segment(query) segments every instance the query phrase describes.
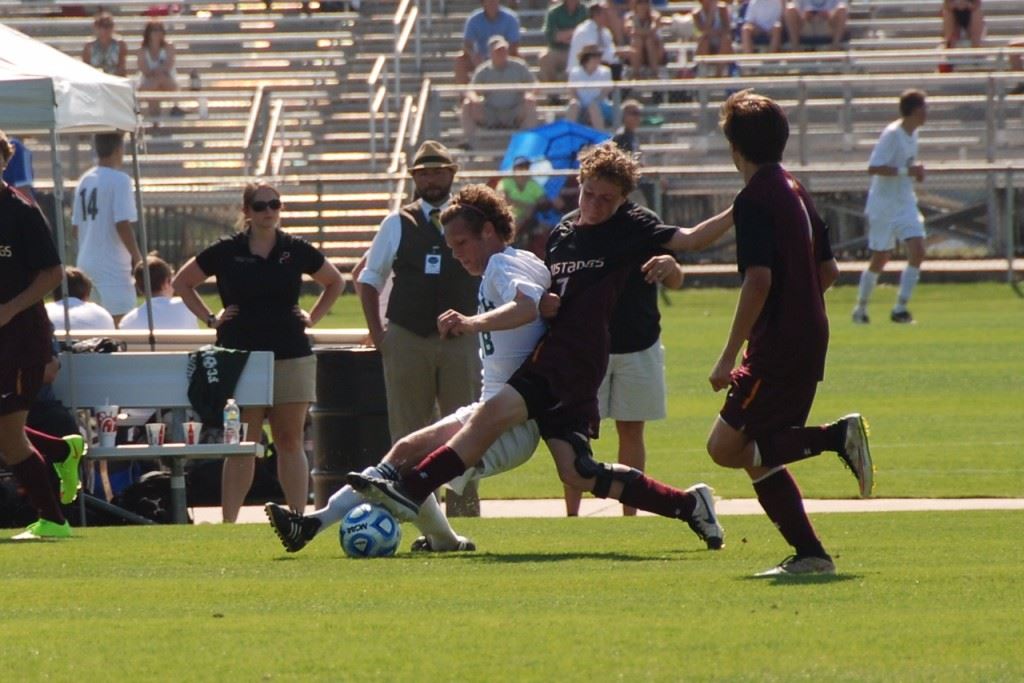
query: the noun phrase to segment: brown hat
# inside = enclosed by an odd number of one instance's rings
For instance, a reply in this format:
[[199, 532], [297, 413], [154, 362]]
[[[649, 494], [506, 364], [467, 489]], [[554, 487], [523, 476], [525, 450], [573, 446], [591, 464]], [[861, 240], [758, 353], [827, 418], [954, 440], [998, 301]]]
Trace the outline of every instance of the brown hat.
[[455, 164], [449, 151], [445, 146], [438, 142], [433, 140], [426, 140], [421, 145], [415, 154], [412, 166], [409, 167], [409, 172], [424, 169], [449, 168], [456, 172], [459, 166]]

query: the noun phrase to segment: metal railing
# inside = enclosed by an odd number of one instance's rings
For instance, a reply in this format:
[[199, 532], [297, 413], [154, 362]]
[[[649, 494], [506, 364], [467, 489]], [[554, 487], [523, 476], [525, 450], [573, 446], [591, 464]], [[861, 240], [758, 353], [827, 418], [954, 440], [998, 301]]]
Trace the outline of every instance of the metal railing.
[[368, 119], [369, 123], [371, 170], [377, 172], [377, 124], [378, 118], [383, 107], [383, 115], [384, 139], [390, 139], [390, 109], [386, 83], [382, 83], [382, 75], [386, 60], [385, 56], [379, 55], [376, 60], [367, 78], [367, 100], [369, 104]]
[[413, 96], [406, 96], [403, 103], [398, 130], [395, 137], [391, 158], [387, 173], [392, 176], [394, 182], [390, 204], [390, 209], [393, 213], [399, 210], [405, 193], [404, 189], [407, 179], [405, 159], [405, 144], [406, 134], [409, 127], [413, 104]]

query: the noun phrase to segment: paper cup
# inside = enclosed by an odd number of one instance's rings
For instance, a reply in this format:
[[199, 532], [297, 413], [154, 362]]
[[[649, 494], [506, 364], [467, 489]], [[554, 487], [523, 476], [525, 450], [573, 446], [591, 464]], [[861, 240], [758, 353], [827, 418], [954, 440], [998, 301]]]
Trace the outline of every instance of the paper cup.
[[148, 444], [152, 446], [163, 445], [164, 441], [165, 427], [164, 423], [149, 423], [145, 424]]
[[187, 445], [196, 445], [200, 443], [200, 439], [202, 426], [202, 422], [190, 422], [182, 423], [183, 437], [184, 435], [183, 442]]
[[107, 405], [94, 408], [99, 436], [99, 442], [102, 447], [112, 447], [116, 444], [117, 421], [117, 416], [119, 412], [119, 407], [115, 405]]

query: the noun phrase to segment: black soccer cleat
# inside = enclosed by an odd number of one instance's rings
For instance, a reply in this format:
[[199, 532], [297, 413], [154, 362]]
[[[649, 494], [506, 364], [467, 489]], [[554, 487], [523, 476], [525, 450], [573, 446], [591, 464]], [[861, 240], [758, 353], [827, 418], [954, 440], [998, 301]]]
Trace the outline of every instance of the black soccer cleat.
[[413, 552], [472, 552], [477, 550], [475, 543], [470, 539], [460, 536], [458, 537], [459, 541], [455, 547], [447, 548], [434, 548], [429, 539], [425, 536], [420, 536], [413, 541], [410, 550]]
[[321, 526], [320, 520], [298, 514], [283, 506], [268, 501], [264, 506], [266, 514], [271, 525], [287, 552], [294, 553], [305, 547], [308, 542], [314, 538]]
[[890, 320], [895, 323], [904, 324], [914, 324], [915, 321], [910, 311], [906, 309], [902, 311], [892, 311], [890, 315]]
[[370, 501], [384, 507], [401, 521], [411, 522], [416, 520], [419, 514], [419, 504], [407, 495], [401, 487], [400, 483], [384, 478], [357, 472], [349, 472], [346, 476], [346, 482]]

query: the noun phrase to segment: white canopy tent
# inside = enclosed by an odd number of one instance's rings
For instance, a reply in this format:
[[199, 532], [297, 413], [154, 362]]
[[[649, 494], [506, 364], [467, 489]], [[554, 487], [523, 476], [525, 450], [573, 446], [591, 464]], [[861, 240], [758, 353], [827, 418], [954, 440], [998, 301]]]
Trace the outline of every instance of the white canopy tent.
[[[58, 135], [66, 133], [78, 134], [111, 131], [127, 131], [135, 143], [138, 124], [135, 89], [128, 79], [108, 75], [43, 43], [0, 23], [0, 128], [8, 132], [31, 133], [49, 133], [51, 146], [56, 236], [60, 253], [66, 257], [66, 246], [63, 206], [63, 181], [58, 151]], [[143, 254], [148, 253], [147, 239], [140, 187], [138, 145], [133, 143], [133, 165], [139, 220], [140, 247]], [[151, 346], [155, 346], [151, 305], [151, 290], [147, 268], [143, 268]], [[65, 295], [65, 336], [71, 336]], [[66, 295], [66, 276], [62, 285]]]

